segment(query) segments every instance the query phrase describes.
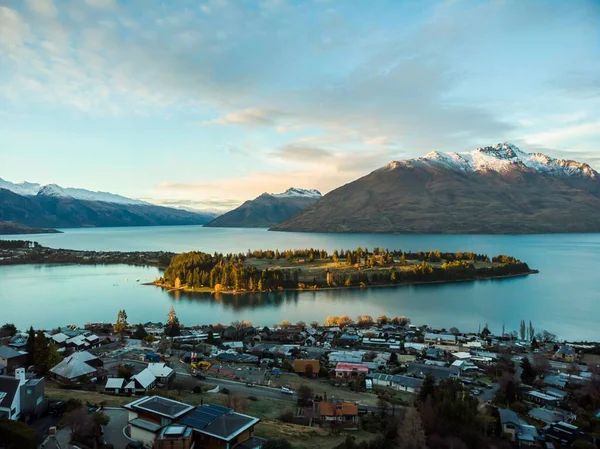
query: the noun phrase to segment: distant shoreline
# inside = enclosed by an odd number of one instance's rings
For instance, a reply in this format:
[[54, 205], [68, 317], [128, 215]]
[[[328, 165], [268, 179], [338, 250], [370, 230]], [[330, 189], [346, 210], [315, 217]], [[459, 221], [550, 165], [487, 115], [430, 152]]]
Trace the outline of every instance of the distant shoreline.
[[243, 291], [225, 290], [221, 290], [217, 291], [208, 287], [199, 289], [184, 287], [176, 288], [166, 284], [155, 281], [143, 283], [142, 285], [155, 286], [167, 290], [167, 293], [180, 292], [199, 294], [207, 294], [214, 295], [218, 294], [229, 295], [234, 295], [274, 293], [290, 291], [305, 292], [336, 290], [350, 290], [376, 288], [384, 288], [408, 286], [412, 285], [443, 284], [461, 283], [490, 280], [498, 280], [528, 276], [532, 274], [538, 274], [540, 270], [532, 269], [527, 272], [503, 275], [473, 277], [468, 279], [446, 280], [420, 281], [411, 281], [395, 283], [371, 284], [363, 286], [338, 286], [305, 288], [284, 288], [272, 290], [259, 291], [241, 290]]

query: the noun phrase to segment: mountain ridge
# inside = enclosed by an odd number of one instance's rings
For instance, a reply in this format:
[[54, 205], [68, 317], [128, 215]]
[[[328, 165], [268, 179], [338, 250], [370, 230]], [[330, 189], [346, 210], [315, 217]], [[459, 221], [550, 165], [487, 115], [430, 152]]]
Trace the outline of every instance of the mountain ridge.
[[526, 153], [507, 142], [462, 153], [447, 153], [433, 152], [423, 157], [392, 162], [360, 178], [334, 190], [293, 217], [271, 228], [275, 231], [407, 233], [523, 234], [565, 232], [600, 232], [600, 177], [588, 164], [554, 158], [538, 153]]
[[322, 197], [321, 193], [317, 190], [311, 189], [302, 189], [291, 187], [282, 193], [276, 194], [265, 192], [252, 200], [248, 200], [238, 207], [216, 218], [205, 225], [207, 227], [250, 227], [254, 228], [263, 227], [267, 228], [277, 224], [291, 217]]

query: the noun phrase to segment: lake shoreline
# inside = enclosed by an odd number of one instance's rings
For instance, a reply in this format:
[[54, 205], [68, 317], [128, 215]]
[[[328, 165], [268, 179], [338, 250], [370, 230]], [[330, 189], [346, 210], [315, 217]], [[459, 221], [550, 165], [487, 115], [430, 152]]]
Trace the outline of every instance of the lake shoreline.
[[172, 286], [162, 283], [156, 281], [143, 283], [142, 285], [153, 286], [168, 290], [167, 293], [178, 292], [197, 294], [205, 294], [214, 295], [218, 294], [229, 295], [236, 295], [259, 294], [285, 292], [291, 291], [304, 292], [309, 292], [339, 290], [354, 290], [359, 289], [382, 288], [398, 287], [416, 285], [422, 285], [435, 284], [433, 285], [460, 283], [472, 282], [490, 280], [497, 280], [524, 277], [534, 274], [539, 274], [539, 270], [534, 269], [527, 272], [503, 275], [474, 277], [466, 279], [425, 281], [413, 281], [397, 283], [373, 284], [362, 286], [340, 286], [326, 287], [304, 288], [285, 288], [273, 290], [261, 291], [250, 291], [246, 290], [242, 291], [221, 290], [217, 291], [209, 288], [198, 289], [183, 287], [176, 288]]

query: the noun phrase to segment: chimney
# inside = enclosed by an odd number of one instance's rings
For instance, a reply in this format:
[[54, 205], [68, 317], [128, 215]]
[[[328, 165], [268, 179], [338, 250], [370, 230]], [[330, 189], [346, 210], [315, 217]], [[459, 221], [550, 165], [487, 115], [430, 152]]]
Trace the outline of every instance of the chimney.
[[20, 382], [19, 383], [20, 386], [26, 383], [27, 380], [26, 377], [25, 369], [23, 368], [17, 368], [15, 371], [15, 377], [17, 380], [18, 378]]

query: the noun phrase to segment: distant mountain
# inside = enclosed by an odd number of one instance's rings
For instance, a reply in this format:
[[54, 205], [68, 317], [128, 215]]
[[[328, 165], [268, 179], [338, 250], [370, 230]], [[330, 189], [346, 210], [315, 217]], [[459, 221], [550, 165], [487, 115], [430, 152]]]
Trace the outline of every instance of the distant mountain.
[[6, 235], [29, 234], [56, 233], [60, 233], [62, 232], [54, 229], [48, 229], [36, 228], [28, 226], [13, 222], [0, 222], [0, 235]]
[[468, 233], [513, 234], [569, 232], [600, 232], [600, 177], [588, 164], [567, 160], [557, 159], [538, 153], [525, 153], [514, 145], [503, 143], [463, 153], [448, 153], [432, 152], [423, 157], [402, 161], [395, 161], [359, 179], [332, 191], [297, 215], [271, 229], [281, 231], [332, 232], [424, 233]]
[[274, 194], [264, 193], [253, 200], [247, 201], [237, 208], [218, 217], [204, 226], [211, 227], [270, 227], [287, 219], [301, 211], [322, 197], [321, 193], [316, 190], [308, 190], [295, 188], [291, 188], [284, 192], [279, 194]]
[[82, 189], [61, 187], [55, 184], [42, 185], [34, 183], [22, 183], [16, 184], [0, 179], [0, 222], [15, 222], [28, 226], [41, 228], [123, 226], [180, 225], [202, 225], [213, 219], [216, 214], [200, 212], [195, 212], [159, 206], [144, 202], [105, 192], [94, 192]]

